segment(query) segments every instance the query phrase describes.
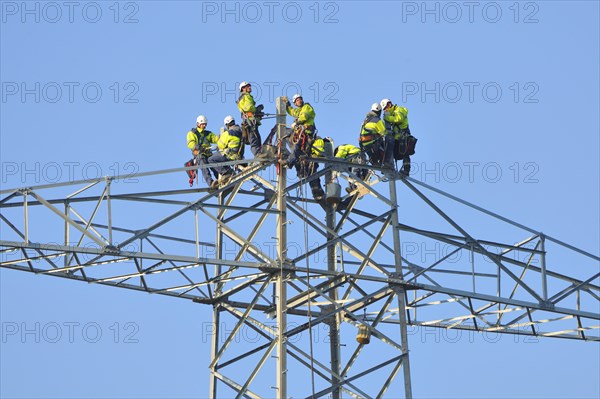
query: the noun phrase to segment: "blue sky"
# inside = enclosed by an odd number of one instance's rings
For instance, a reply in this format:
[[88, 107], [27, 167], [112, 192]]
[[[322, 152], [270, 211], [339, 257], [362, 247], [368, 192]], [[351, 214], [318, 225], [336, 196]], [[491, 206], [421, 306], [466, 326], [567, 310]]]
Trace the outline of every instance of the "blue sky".
[[[73, 2], [1, 1], [0, 76], [2, 84], [0, 120], [1, 189], [77, 179], [177, 167], [190, 158], [184, 137], [199, 113], [208, 116], [209, 128], [217, 132], [226, 114], [236, 115], [237, 83], [252, 81], [256, 99], [274, 113], [273, 98], [301, 91], [316, 110], [318, 131], [340, 143], [354, 143], [369, 105], [385, 97], [408, 107], [411, 130], [419, 139], [412, 176], [598, 255], [600, 238], [599, 5], [597, 1], [478, 2], [341, 1], [337, 2], [195, 2], [191, 1]], [[76, 334], [74, 342], [35, 342], [33, 335], [0, 343], [0, 397], [203, 397], [208, 391], [209, 344], [203, 341], [203, 322], [210, 319], [209, 309], [183, 301], [4, 270], [0, 270], [1, 321], [31, 328], [52, 324], [100, 327], [103, 338], [92, 344]], [[595, 343], [503, 336], [499, 339], [465, 334], [456, 342], [441, 331], [412, 331], [410, 336], [413, 389], [415, 397], [599, 397], [600, 347]], [[485, 237], [496, 233], [468, 213], [458, 210], [453, 215]], [[419, 215], [406, 210], [405, 218], [420, 224]], [[181, 174], [181, 189], [188, 180]]]

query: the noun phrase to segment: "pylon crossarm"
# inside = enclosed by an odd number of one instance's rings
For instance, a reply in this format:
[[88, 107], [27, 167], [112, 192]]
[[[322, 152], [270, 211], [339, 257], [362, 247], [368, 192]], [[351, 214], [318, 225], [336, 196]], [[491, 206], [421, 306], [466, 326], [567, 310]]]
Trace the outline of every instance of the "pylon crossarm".
[[[416, 281], [418, 277], [432, 271], [434, 268], [453, 256], [466, 247], [466, 244], [455, 249], [451, 252], [439, 259], [435, 261], [430, 265], [424, 268], [417, 265], [411, 264], [412, 270], [409, 267], [409, 272], [404, 276], [407, 277], [411, 273], [415, 274], [412, 277], [407, 279], [408, 282]], [[410, 263], [406, 259], [402, 258], [404, 262]], [[443, 272], [436, 268], [435, 272]], [[418, 272], [415, 271], [418, 270]]]
[[[57, 256], [63, 256], [67, 253], [75, 253], [114, 257], [104, 262], [121, 262], [127, 259], [136, 258], [150, 259], [161, 261], [181, 262], [185, 264], [177, 268], [198, 267], [199, 264], [214, 264], [255, 269], [261, 265], [251, 262], [246, 262], [208, 258], [197, 258], [178, 255], [133, 252], [123, 251], [112, 252], [97, 248], [39, 244], [8, 241], [0, 241], [0, 246], [6, 249], [30, 249], [36, 251], [50, 251]], [[488, 302], [499, 302], [524, 307], [536, 308], [569, 314], [571, 310], [556, 307], [552, 308], [545, 307], [537, 303], [515, 299], [505, 298], [443, 287], [439, 285], [429, 285], [421, 283], [410, 283], [423, 290], [464, 297], [470, 297]], [[391, 280], [375, 276], [346, 273], [347, 276], [358, 280], [386, 282]], [[27, 258], [14, 261], [5, 261], [2, 265], [6, 267], [10, 267], [20, 263], [27, 263]], [[66, 268], [57, 268], [62, 272], [75, 270], [86, 266], [80, 265]], [[576, 311], [572, 314], [584, 317], [590, 317], [593, 313]], [[53, 270], [35, 268], [35, 273], [47, 273]], [[322, 276], [331, 274], [325, 270], [317, 270]], [[100, 266], [103, 261], [96, 261], [95, 263], [87, 262], [91, 265]], [[304, 272], [303, 268], [290, 268], [298, 272]], [[167, 270], [176, 270], [176, 268], [168, 268]], [[332, 277], [338, 273], [331, 273]], [[62, 274], [57, 272], [53, 274]]]
[[198, 208], [217, 224], [220, 226], [222, 233], [239, 245], [246, 248], [245, 252], [246, 251], [256, 258], [257, 261], [272, 264], [276, 264], [275, 260], [270, 257], [250, 242], [245, 239], [233, 229], [221, 220], [214, 216], [209, 212], [202, 208]]
[[85, 236], [93, 241], [97, 244], [102, 247], [109, 245], [110, 243], [105, 240], [107, 239], [101, 239], [92, 234], [86, 229], [82, 227], [77, 223], [73, 221], [70, 217], [51, 204], [43, 198], [38, 194], [30, 190], [27, 194], [32, 196], [39, 202], [58, 216], [71, 226], [74, 227], [81, 232]]
[[447, 215], [442, 210], [423, 194], [412, 185], [405, 181], [404, 183], [418, 196], [433, 209], [454, 228], [458, 231], [475, 247], [481, 251], [501, 269], [511, 278], [537, 300], [541, 302], [543, 299], [531, 288], [508, 269], [497, 259], [497, 255], [491, 253], [475, 240], [460, 226]]
[[[505, 249], [501, 254], [490, 254], [488, 250], [483, 250], [479, 247], [470, 248], [468, 243], [453, 240], [446, 238], [443, 234], [437, 233], [435, 239], [440, 242], [451, 245], [456, 247], [455, 251], [466, 249], [475, 253], [483, 255], [490, 255], [490, 259], [495, 258], [501, 262], [525, 268], [538, 273], [542, 273], [542, 268], [532, 264], [532, 255], [540, 255], [544, 253], [536, 249], [522, 248], [517, 246]], [[410, 262], [403, 258], [403, 262], [407, 262], [417, 270], [419, 270], [418, 275], [424, 274], [423, 270], [442, 272], [439, 268], [434, 269], [432, 266], [437, 266], [456, 253], [452, 252], [439, 259], [431, 265], [424, 268]], [[570, 283], [577, 284], [581, 283], [582, 281], [566, 275], [550, 270], [546, 270], [547, 277], [553, 277]], [[505, 256], [510, 250], [518, 250], [529, 254], [529, 260], [525, 262]], [[588, 288], [600, 290], [600, 286], [592, 284], [593, 278], [583, 284], [581, 289]], [[483, 274], [477, 274], [478, 276], [491, 277], [497, 277], [497, 275]], [[492, 243], [495, 246], [508, 246], [508, 244]], [[455, 270], [450, 273], [461, 274], [466, 273]], [[418, 276], [414, 276], [407, 281], [414, 281]], [[406, 231], [419, 232], [409, 229], [401, 229]], [[516, 289], [522, 284], [516, 282]], [[430, 234], [424, 234], [424, 236], [432, 238]], [[539, 240], [534, 247], [538, 248]], [[483, 240], [477, 240], [481, 243], [485, 243]]]
[[[142, 270], [140, 273], [146, 273], [152, 271], [154, 274], [156, 268], [163, 264], [164, 261], [160, 261], [155, 264]], [[157, 252], [164, 255], [164, 252], [151, 240], [149, 236], [146, 236], [144, 240], [150, 244]], [[176, 269], [185, 279], [189, 283], [193, 285], [194, 281], [183, 272], [184, 267], [180, 267]], [[207, 281], [209, 279], [208, 274], [207, 267], [206, 263], [201, 263]], [[191, 287], [190, 291], [194, 289], [198, 291], [203, 297], [207, 295], [200, 289], [200, 285], [196, 287]], [[174, 262], [169, 260], [168, 263], [173, 267], [178, 267]], [[206, 288], [208, 288], [209, 292], [209, 297], [212, 297], [212, 294], [210, 286]], [[199, 242], [195, 242], [194, 244], [199, 245]], [[181, 294], [187, 293], [189, 291], [185, 291]], [[160, 270], [157, 271], [160, 272]]]
[[[224, 191], [232, 185], [244, 180], [259, 170], [261, 170], [267, 167], [267, 165], [261, 165], [255, 170], [244, 172], [232, 182], [213, 193], [211, 193], [189, 204], [145, 229], [135, 234], [118, 245], [119, 249], [142, 237], [154, 230], [179, 217], [191, 209], [198, 208], [209, 199], [216, 196]], [[236, 164], [241, 162], [235, 161]]]
[[426, 188], [443, 196], [457, 202], [467, 206], [480, 212], [497, 219], [531, 233], [542, 236], [547, 239], [561, 246], [597, 261], [600, 261], [600, 256], [595, 255], [569, 244], [548, 235], [544, 234], [537, 230], [517, 222], [469, 202], [430, 185], [410, 177], [407, 177], [401, 180], [406, 184], [409, 181]]
[[[504, 256], [512, 251], [516, 251], [538, 255], [542, 255], [543, 251], [525, 247], [524, 245], [539, 237], [534, 236], [520, 243], [514, 245], [493, 241], [478, 239], [474, 239], [464, 236], [433, 231], [418, 229], [414, 227], [402, 224], [399, 224], [398, 229], [404, 232], [408, 232], [423, 236], [431, 239], [450, 244], [454, 246], [463, 246], [466, 244], [472, 244], [472, 240], [482, 245], [486, 245], [498, 248], [504, 248], [501, 252], [496, 255], [504, 259], [511, 259]], [[477, 247], [472, 250], [481, 252]]]
[[576, 292], [585, 286], [587, 287], [590, 282], [600, 277], [600, 272], [583, 281], [576, 283], [578, 284], [573, 284], [548, 299], [549, 303], [556, 304], [566, 298], [570, 295]]
[[[107, 186], [103, 192], [103, 193], [97, 202], [91, 215], [88, 220], [83, 217], [71, 206], [68, 207], [69, 212], [73, 214], [78, 218], [81, 223], [85, 225], [84, 229], [91, 231], [96, 234], [99, 239], [105, 242], [112, 242], [106, 238], [97, 231], [92, 225], [94, 219], [106, 195], [107, 191]], [[79, 246], [83, 241], [85, 234], [82, 234], [76, 245]], [[107, 231], [111, 232], [112, 230], [107, 227]], [[78, 223], [77, 221], [74, 222]]]
[[[229, 277], [229, 271], [211, 278], [208, 278], [204, 281], [196, 283], [179, 286], [172, 287], [166, 290], [171, 291], [184, 291], [183, 294], [195, 288], [205, 286], [209, 286], [212, 284], [223, 284], [231, 282], [236, 282], [241, 280], [246, 281], [250, 280], [253, 281], [260, 280], [260, 277], [264, 277], [264, 273], [255, 273], [239, 275], [234, 277]], [[220, 297], [223, 294], [219, 294]]]

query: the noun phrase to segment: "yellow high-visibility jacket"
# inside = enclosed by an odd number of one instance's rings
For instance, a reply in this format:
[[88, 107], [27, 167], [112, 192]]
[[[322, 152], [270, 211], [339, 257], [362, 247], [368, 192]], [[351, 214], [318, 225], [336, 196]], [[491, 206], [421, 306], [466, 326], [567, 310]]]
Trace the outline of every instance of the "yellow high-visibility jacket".
[[335, 156], [337, 158], [345, 159], [353, 156], [359, 153], [360, 153], [360, 149], [357, 147], [353, 145], [349, 144], [344, 144], [339, 146], [338, 145], [338, 150]]
[[325, 144], [323, 139], [319, 138], [313, 142], [311, 152], [311, 156], [314, 157], [322, 157], [324, 156], [324, 152]]
[[408, 110], [404, 107], [397, 105], [392, 105], [388, 110], [384, 112], [384, 116], [383, 118], [386, 123], [386, 128], [394, 134], [395, 138], [399, 138], [401, 131], [408, 128]]
[[287, 112], [291, 117], [297, 118], [298, 122], [302, 124], [306, 127], [311, 127], [315, 126], [314, 120], [316, 115], [314, 110], [312, 106], [308, 103], [304, 103], [301, 107], [295, 108], [291, 106], [287, 106]]
[[205, 129], [201, 129], [196, 126], [188, 131], [187, 136], [187, 145], [190, 150], [193, 150], [198, 144], [201, 148], [201, 153], [208, 155], [210, 155], [210, 145], [217, 143], [218, 139], [217, 135], [210, 131]]
[[[255, 101], [253, 97], [250, 93], [244, 92], [240, 95], [237, 104], [238, 108], [241, 113], [247, 116], [252, 116], [256, 110]], [[247, 114], [250, 113], [250, 115]]]
[[365, 121], [362, 128], [359, 140], [362, 146], [367, 146], [371, 144], [381, 137], [385, 136], [386, 132], [386, 128], [384, 123], [379, 117], [377, 113], [370, 111], [366, 116]]
[[229, 129], [222, 132], [218, 140], [217, 145], [221, 153], [230, 159], [235, 160], [240, 158], [239, 154], [241, 145], [241, 128], [237, 125], [232, 125]]

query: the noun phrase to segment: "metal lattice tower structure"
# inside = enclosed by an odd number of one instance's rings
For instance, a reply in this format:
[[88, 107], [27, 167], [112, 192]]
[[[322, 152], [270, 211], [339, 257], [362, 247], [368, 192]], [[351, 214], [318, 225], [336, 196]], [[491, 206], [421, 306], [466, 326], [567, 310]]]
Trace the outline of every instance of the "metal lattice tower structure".
[[[250, 163], [226, 186], [213, 193], [203, 188], [155, 190], [181, 183], [182, 168], [136, 174], [137, 187], [154, 187], [150, 190], [132, 192], [115, 177], [4, 190], [0, 191], [1, 267], [9, 269], [168, 296], [211, 306], [213, 327], [210, 368], [210, 397], [341, 397], [370, 398], [412, 396], [407, 326], [433, 326], [441, 328], [599, 341], [600, 258], [411, 178], [383, 180], [380, 168], [366, 166], [373, 174], [365, 183], [348, 170], [350, 163], [329, 158], [315, 160], [322, 166], [312, 178], [353, 180], [359, 188], [337, 205], [318, 203], [307, 196], [308, 179], [292, 180], [285, 169], [276, 168], [276, 160], [259, 162], [233, 161], [228, 164]], [[488, 235], [500, 234], [504, 239], [478, 239], [468, 226], [453, 219], [439, 204], [443, 202], [468, 209], [505, 227], [485, 230]], [[417, 239], [430, 245], [443, 245], [449, 250], [433, 262], [406, 256], [402, 244]], [[286, 122], [284, 102], [277, 99], [279, 137], [283, 136]], [[424, 224], [417, 226], [403, 221], [402, 212], [418, 212]], [[236, 338], [242, 331], [253, 332], [253, 343], [239, 344]], [[370, 344], [356, 342], [354, 338], [358, 330], [370, 336]], [[223, 335], [224, 322], [234, 326]]]

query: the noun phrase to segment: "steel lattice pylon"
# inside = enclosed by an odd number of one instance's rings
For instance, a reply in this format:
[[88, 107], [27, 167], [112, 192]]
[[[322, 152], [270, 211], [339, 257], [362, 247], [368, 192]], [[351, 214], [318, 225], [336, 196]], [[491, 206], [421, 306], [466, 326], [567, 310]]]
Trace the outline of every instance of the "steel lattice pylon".
[[[284, 168], [278, 175], [275, 159], [247, 165], [228, 185], [218, 190], [169, 188], [181, 181], [181, 169], [137, 174], [138, 186], [165, 188], [133, 192], [116, 177], [0, 191], [1, 267], [186, 299], [213, 306], [213, 333], [210, 369], [210, 396], [265, 397], [382, 397], [386, 395], [411, 397], [407, 325], [414, 325], [599, 341], [598, 310], [600, 295], [598, 263], [600, 258], [410, 178], [382, 181], [380, 169], [371, 167], [372, 177], [364, 183], [348, 170], [349, 163], [328, 158], [317, 160], [323, 168], [311, 178], [336, 176], [354, 181], [360, 187], [338, 205], [319, 204], [306, 196], [308, 180], [289, 181]], [[464, 206], [509, 227], [509, 240], [478, 239], [439, 206], [439, 198]], [[402, 254], [402, 243], [414, 238], [452, 248], [433, 262], [424, 262]], [[401, 222], [398, 198], [405, 204], [417, 204], [429, 213], [432, 229]], [[280, 137], [285, 126], [284, 103], [278, 98], [278, 122]], [[353, 341], [358, 328], [372, 337], [368, 345]], [[254, 342], [238, 345], [236, 336], [251, 331]], [[223, 334], [223, 322], [233, 326]], [[276, 385], [263, 383], [277, 376]]]

